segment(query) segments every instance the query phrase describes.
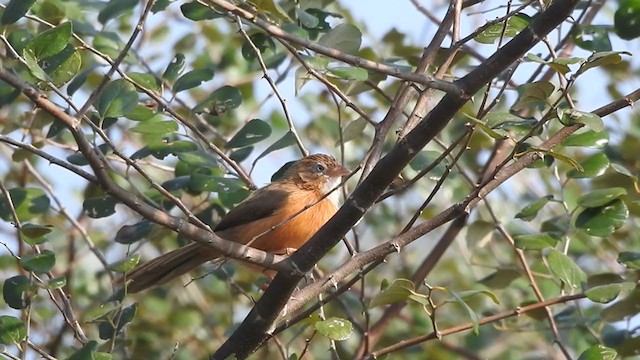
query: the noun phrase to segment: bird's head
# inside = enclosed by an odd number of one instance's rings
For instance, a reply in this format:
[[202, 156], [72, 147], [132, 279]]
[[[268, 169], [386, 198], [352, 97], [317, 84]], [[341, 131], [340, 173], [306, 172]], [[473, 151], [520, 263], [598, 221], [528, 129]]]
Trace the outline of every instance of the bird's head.
[[337, 186], [340, 182], [342, 177], [349, 174], [349, 170], [341, 165], [336, 159], [331, 156], [323, 154], [315, 154], [304, 157], [290, 165], [285, 171], [279, 181], [293, 182], [303, 189], [321, 191], [324, 195]]

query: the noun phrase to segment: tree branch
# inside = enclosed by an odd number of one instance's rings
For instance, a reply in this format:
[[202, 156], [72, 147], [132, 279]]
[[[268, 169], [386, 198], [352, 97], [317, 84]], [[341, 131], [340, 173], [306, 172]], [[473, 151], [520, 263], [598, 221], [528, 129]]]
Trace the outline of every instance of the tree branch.
[[[545, 11], [539, 14], [532, 23], [492, 56], [466, 76], [454, 83], [462, 89], [461, 95], [447, 94], [432, 111], [373, 168], [370, 174], [355, 190], [335, 215], [301, 248], [291, 256], [290, 261], [296, 272], [279, 272], [265, 293], [256, 304], [239, 327], [211, 358], [215, 359], [225, 359], [233, 353], [241, 360], [252, 353], [267, 339], [274, 328], [277, 319], [304, 273], [308, 272], [328, 251], [332, 249], [349, 230], [359, 220], [378, 197], [415, 155], [443, 129], [470, 97], [522, 56], [542, 38], [566, 19], [578, 2], [577, 0], [557, 0]], [[422, 226], [419, 225], [401, 236], [408, 240], [415, 232], [433, 229], [435, 224], [442, 221], [447, 222], [456, 216], [469, 211], [470, 206], [453, 206]], [[234, 10], [234, 6], [223, 1], [212, 0], [215, 4], [221, 3], [226, 10]], [[474, 206], [485, 193], [478, 193], [471, 197]], [[261, 20], [252, 15], [249, 19], [257, 23]], [[388, 250], [393, 251], [395, 243], [386, 246]], [[492, 188], [487, 184], [488, 189], [493, 190], [498, 183]], [[362, 253], [355, 256], [362, 256], [367, 253]]]
[[212, 247], [226, 256], [268, 268], [277, 270], [293, 271], [284, 257], [269, 253], [221, 238], [214, 233], [189, 223], [182, 219], [171, 215], [148, 204], [142, 199], [116, 184], [111, 179], [106, 169], [106, 165], [81, 130], [80, 124], [76, 119], [65, 112], [36, 89], [25, 83], [3, 67], [0, 67], [0, 79], [19, 90], [25, 95], [37, 106], [64, 123], [67, 128], [72, 134], [80, 150], [89, 163], [104, 191], [147, 219], [172, 230], [185, 237], [207, 246]]

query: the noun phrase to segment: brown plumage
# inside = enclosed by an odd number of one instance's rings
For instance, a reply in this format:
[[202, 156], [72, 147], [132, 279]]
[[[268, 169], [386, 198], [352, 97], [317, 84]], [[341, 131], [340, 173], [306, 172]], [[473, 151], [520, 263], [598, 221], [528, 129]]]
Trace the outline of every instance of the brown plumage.
[[[320, 227], [334, 215], [338, 208], [338, 192], [334, 192], [320, 201], [322, 197], [339, 184], [341, 177], [348, 174], [349, 170], [340, 165], [333, 157], [321, 154], [308, 156], [296, 162], [285, 171], [281, 178], [262, 188], [257, 190], [225, 215], [214, 230], [218, 236], [228, 240], [251, 246], [264, 251], [281, 254], [300, 247], [312, 237]], [[187, 245], [153, 259], [139, 266], [127, 275], [127, 292], [133, 293], [163, 284], [176, 277], [184, 274], [204, 263], [220, 256], [218, 252], [204, 245], [193, 242]], [[316, 204], [278, 226], [283, 221], [316, 202]]]

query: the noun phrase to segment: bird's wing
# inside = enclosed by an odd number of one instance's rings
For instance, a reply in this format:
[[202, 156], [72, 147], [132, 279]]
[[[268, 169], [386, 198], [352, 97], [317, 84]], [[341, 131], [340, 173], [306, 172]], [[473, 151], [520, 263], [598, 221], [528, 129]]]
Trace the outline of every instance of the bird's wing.
[[287, 191], [267, 186], [256, 191], [249, 197], [228, 212], [217, 225], [214, 231], [220, 231], [256, 221], [273, 215], [285, 205], [288, 195]]

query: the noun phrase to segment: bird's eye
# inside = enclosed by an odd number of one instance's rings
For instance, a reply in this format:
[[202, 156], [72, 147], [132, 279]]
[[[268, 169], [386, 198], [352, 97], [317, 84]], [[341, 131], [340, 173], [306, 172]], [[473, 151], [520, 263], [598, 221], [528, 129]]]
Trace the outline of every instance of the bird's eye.
[[318, 173], [322, 173], [326, 170], [326, 166], [320, 163], [316, 163], [313, 168], [314, 172]]

